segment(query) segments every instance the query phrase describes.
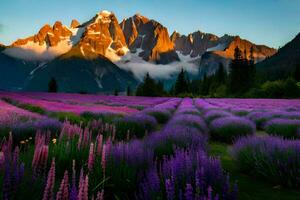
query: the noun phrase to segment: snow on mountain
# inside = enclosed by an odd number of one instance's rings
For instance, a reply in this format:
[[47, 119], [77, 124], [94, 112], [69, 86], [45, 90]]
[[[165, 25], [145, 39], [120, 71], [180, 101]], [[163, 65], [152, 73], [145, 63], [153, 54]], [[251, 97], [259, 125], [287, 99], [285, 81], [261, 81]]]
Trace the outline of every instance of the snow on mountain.
[[63, 25], [59, 22], [56, 22], [53, 27], [46, 25], [41, 29], [37, 35], [24, 39], [18, 40], [3, 52], [5, 54], [12, 57], [29, 61], [46, 61], [52, 60], [57, 57], [71, 50], [74, 45], [78, 43], [83, 33], [83, 28], [69, 28]]
[[227, 46], [227, 44], [221, 43], [216, 46], [209, 48], [206, 50], [207, 52], [214, 51], [224, 51]]
[[158, 64], [154, 62], [145, 61], [142, 57], [138, 56], [144, 51], [140, 48], [131, 53], [129, 59], [124, 59], [120, 61], [115, 63], [118, 66], [122, 69], [132, 72], [135, 77], [139, 80], [142, 81], [146, 73], [149, 73], [153, 78], [158, 79], [169, 79], [173, 78], [177, 76], [181, 69], [185, 69], [189, 74], [196, 75], [198, 74], [200, 61], [200, 57], [194, 58], [189, 57], [191, 56], [186, 56], [177, 51], [179, 57], [181, 61], [177, 61], [167, 64]]

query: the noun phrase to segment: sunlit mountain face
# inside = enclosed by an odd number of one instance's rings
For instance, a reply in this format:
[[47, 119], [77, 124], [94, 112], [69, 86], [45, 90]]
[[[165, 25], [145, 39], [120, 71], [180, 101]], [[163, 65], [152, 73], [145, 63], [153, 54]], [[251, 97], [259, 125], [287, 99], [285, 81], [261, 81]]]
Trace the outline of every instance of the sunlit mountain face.
[[[19, 85], [11, 85], [10, 89], [32, 89], [31, 85], [37, 85], [31, 81], [42, 78], [48, 80], [51, 75], [62, 76], [49, 72], [49, 66], [54, 66], [59, 69], [67, 68], [64, 66], [60, 66], [59, 60], [68, 60], [77, 59], [84, 60], [85, 63], [93, 62], [93, 60], [104, 60], [112, 66], [117, 67], [121, 74], [125, 74], [130, 78], [133, 86], [141, 80], [148, 71], [155, 79], [171, 81], [183, 67], [190, 74], [191, 78], [196, 77], [201, 77], [205, 74], [213, 74], [216, 70], [220, 62], [227, 68], [234, 54], [234, 48], [238, 45], [248, 58], [252, 46], [254, 49], [254, 54], [255, 62], [259, 62], [276, 53], [276, 50], [262, 45], [256, 45], [237, 36], [224, 35], [222, 38], [212, 34], [197, 31], [186, 36], [179, 33], [175, 32], [170, 35], [167, 28], [158, 22], [141, 15], [137, 14], [131, 17], [123, 19], [120, 23], [113, 12], [105, 11], [101, 11], [88, 21], [81, 24], [76, 20], [72, 20], [70, 26], [67, 26], [58, 21], [51, 25], [47, 24], [41, 28], [37, 34], [28, 37], [24, 39], [19, 39], [10, 45], [2, 52], [2, 56], [5, 61], [2, 67], [4, 68], [12, 62], [23, 63], [28, 67], [22, 67], [23, 74]], [[98, 89], [93, 89], [93, 91], [105, 91], [107, 88], [102, 86], [102, 77], [111, 70], [103, 70], [96, 64], [98, 67], [90, 72], [92, 81]], [[123, 85], [122, 89], [126, 88], [127, 83]], [[115, 79], [112, 83], [116, 83]], [[38, 90], [42, 89], [37, 87]]]

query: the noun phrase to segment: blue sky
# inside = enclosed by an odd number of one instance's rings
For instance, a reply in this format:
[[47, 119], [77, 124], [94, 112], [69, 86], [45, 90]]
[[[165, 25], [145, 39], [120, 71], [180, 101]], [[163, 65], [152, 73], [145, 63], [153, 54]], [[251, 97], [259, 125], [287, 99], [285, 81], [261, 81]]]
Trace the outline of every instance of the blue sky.
[[282, 46], [296, 36], [300, 31], [300, 0], [194, 0], [109, 0], [1, 0], [0, 5], [0, 42], [6, 44], [10, 43], [18, 38], [23, 38], [34, 34], [46, 23], [52, 24], [57, 20], [61, 20], [64, 24], [69, 25], [72, 19], [76, 18], [80, 23], [88, 20], [101, 10], [109, 10], [114, 12], [120, 21], [124, 18], [139, 13], [160, 22], [169, 29], [170, 34], [175, 30], [181, 33], [185, 34], [199, 30], [216, 34], [220, 36], [226, 33], [233, 35], [237, 35], [259, 44], [265, 44], [276, 48]]

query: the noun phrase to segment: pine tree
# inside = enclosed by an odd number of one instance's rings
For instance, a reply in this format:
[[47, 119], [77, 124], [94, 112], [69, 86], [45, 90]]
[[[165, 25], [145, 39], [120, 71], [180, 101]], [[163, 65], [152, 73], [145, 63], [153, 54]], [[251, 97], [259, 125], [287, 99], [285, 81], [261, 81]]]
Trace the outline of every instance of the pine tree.
[[240, 88], [240, 85], [242, 81], [241, 72], [241, 68], [243, 64], [242, 52], [241, 51], [237, 46], [234, 51], [234, 58], [231, 63], [230, 68], [229, 88], [229, 89], [231, 93], [235, 93], [239, 92]]
[[156, 85], [156, 92], [157, 96], [164, 96], [165, 95], [164, 86], [163, 82], [162, 81], [158, 81], [158, 83]]
[[294, 72], [293, 76], [296, 81], [300, 82], [300, 65], [297, 65], [294, 71]]
[[185, 77], [185, 73], [183, 69], [182, 69], [180, 73], [179, 72], [178, 76], [176, 80], [175, 87], [175, 94], [177, 95], [179, 94], [188, 92], [188, 85], [187, 81]]
[[210, 81], [206, 74], [205, 74], [202, 80], [200, 87], [200, 94], [203, 95], [208, 95], [210, 86]]
[[127, 92], [127, 96], [131, 96], [132, 95], [131, 88], [129, 85], [127, 88], [126, 94]]
[[240, 50], [238, 46], [237, 46], [234, 51], [234, 60], [242, 60], [243, 59], [242, 55], [242, 51]]
[[250, 62], [253, 62], [253, 65], [255, 63], [254, 56], [254, 48], [255, 47], [251, 46], [250, 51]]
[[52, 77], [49, 82], [48, 85], [48, 92], [55, 93], [58, 91], [58, 86], [56, 81], [55, 78]]
[[118, 96], [119, 95], [119, 91], [120, 90], [116, 89], [114, 91], [114, 96]]
[[230, 75], [228, 88], [232, 94], [242, 94], [249, 90], [253, 85], [254, 84], [255, 76], [255, 70], [253, 54], [253, 46], [250, 50], [250, 62], [247, 58], [247, 53], [245, 49], [243, 58], [241, 51], [237, 46], [235, 49], [234, 58], [231, 63], [230, 68]]
[[221, 63], [219, 63], [219, 67], [216, 73], [216, 80], [218, 84], [222, 84], [225, 83], [227, 75], [225, 68], [224, 70], [224, 65]]
[[155, 80], [151, 78], [151, 76], [147, 73], [144, 78], [143, 82], [138, 86], [136, 93], [137, 96], [161, 96], [165, 94], [164, 90], [163, 85], [161, 82], [157, 83], [156, 82]]

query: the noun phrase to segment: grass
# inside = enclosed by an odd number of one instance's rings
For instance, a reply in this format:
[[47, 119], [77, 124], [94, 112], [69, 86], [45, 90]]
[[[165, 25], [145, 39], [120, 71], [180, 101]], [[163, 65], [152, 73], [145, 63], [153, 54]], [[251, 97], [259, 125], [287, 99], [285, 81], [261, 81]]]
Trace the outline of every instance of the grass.
[[223, 143], [214, 142], [210, 142], [210, 155], [219, 156], [221, 160], [223, 168], [230, 173], [230, 177], [232, 181], [237, 181], [239, 189], [239, 199], [244, 200], [264, 200], [268, 199], [277, 200], [294, 200], [299, 199], [300, 194], [299, 190], [288, 189], [268, 183], [264, 180], [241, 173], [237, 168], [235, 162], [230, 154], [230, 150], [231, 146]]

